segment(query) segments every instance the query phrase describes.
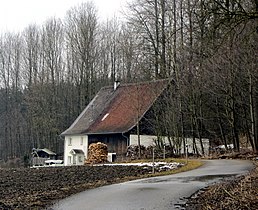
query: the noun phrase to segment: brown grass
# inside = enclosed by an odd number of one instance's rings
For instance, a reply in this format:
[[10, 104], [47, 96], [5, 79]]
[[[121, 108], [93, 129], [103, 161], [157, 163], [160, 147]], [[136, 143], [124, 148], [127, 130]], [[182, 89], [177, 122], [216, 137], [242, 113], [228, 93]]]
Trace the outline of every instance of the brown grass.
[[[155, 162], [169, 162], [167, 163], [175, 162], [185, 164], [183, 166], [173, 170], [171, 170], [160, 172], [156, 172], [153, 174], [142, 175], [144, 176], [142, 177], [153, 177], [158, 176], [169, 175], [183, 172], [192, 170], [198, 168], [204, 164], [202, 161], [195, 159], [191, 159], [187, 161], [185, 160], [187, 159], [169, 158], [164, 159], [166, 160], [162, 159], [155, 159]], [[139, 159], [141, 160], [136, 160], [130, 161], [134, 163], [147, 162], [152, 162], [152, 160], [150, 159]]]

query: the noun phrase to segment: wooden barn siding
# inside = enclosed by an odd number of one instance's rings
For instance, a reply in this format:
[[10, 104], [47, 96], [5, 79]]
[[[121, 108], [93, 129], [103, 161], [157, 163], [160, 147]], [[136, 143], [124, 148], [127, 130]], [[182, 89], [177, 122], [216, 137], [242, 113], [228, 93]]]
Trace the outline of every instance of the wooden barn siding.
[[102, 135], [89, 135], [88, 142], [89, 140], [89, 145], [92, 143], [102, 142], [108, 146], [108, 152], [115, 153], [120, 156], [126, 154], [127, 146], [127, 139], [121, 134], [104, 134]]

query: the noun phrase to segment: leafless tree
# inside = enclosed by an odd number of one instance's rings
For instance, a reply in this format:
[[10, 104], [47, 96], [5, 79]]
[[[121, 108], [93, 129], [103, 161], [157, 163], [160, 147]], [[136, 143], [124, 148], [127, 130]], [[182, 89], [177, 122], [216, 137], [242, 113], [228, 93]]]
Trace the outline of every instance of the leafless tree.
[[66, 21], [65, 28], [66, 26], [66, 43], [67, 51], [69, 52], [68, 59], [70, 59], [68, 69], [69, 73], [70, 72], [74, 75], [75, 83], [78, 88], [78, 101], [77, 103], [78, 111], [81, 111], [84, 107], [94, 95], [94, 84], [96, 76], [95, 65], [96, 42], [97, 20], [97, 13], [95, 6], [91, 3], [84, 3], [80, 5], [71, 9], [67, 12]]

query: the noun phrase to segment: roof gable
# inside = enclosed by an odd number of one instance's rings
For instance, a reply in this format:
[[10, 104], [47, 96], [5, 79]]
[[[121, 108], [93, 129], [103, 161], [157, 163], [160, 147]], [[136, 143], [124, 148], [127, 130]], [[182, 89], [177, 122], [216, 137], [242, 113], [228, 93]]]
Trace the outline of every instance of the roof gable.
[[121, 85], [115, 90], [111, 87], [102, 88], [96, 96], [84, 110], [81, 114], [75, 121], [62, 135], [83, 134], [93, 134], [116, 133], [123, 133], [128, 131], [134, 127], [137, 123], [144, 115], [150, 108], [167, 86], [170, 80], [158, 80], [156, 81]]

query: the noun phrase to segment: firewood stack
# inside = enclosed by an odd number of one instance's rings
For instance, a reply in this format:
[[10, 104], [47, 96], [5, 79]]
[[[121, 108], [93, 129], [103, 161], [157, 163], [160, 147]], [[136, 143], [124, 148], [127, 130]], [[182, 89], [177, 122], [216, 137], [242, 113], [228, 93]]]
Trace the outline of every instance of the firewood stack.
[[[126, 156], [130, 158], [132, 160], [137, 159], [139, 154], [139, 147], [138, 145], [131, 145], [127, 147], [127, 151]], [[146, 157], [146, 147], [143, 145], [140, 146], [141, 148], [141, 157], [144, 158]]]
[[108, 149], [106, 144], [104, 144], [100, 142], [96, 143], [94, 143], [90, 144], [89, 149], [88, 158], [85, 162], [85, 164], [96, 164], [103, 163], [107, 162]]

